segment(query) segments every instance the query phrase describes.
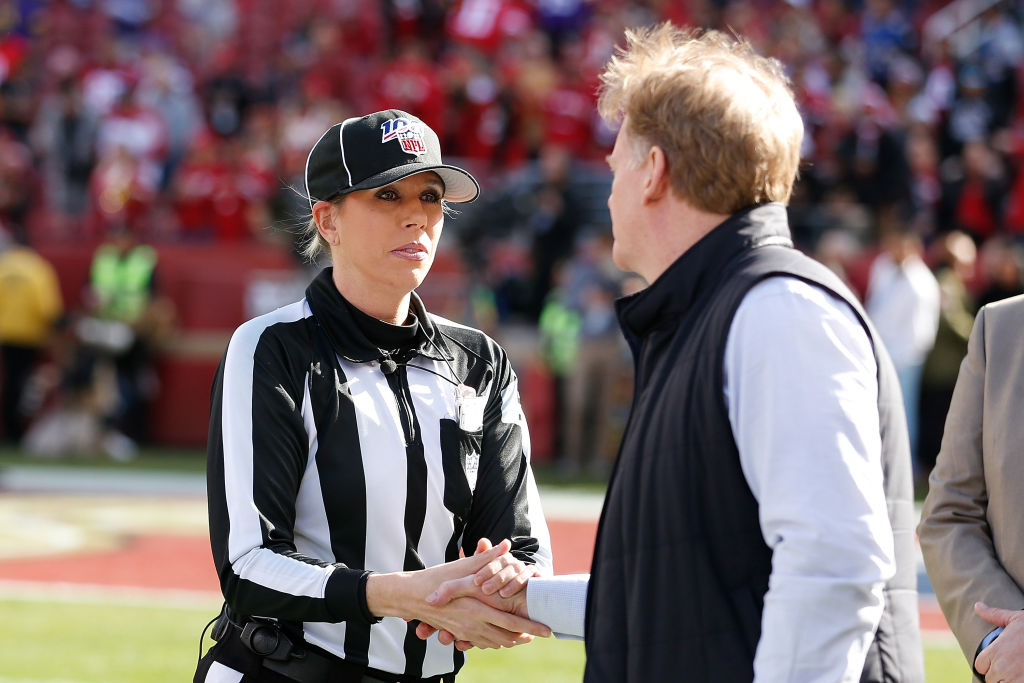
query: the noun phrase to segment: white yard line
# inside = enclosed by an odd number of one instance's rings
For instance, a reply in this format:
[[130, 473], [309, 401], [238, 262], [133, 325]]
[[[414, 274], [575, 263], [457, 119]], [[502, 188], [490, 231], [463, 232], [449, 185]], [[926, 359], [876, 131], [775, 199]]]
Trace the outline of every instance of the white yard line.
[[[25, 601], [47, 601], [82, 604], [95, 604], [137, 607], [155, 607], [189, 609], [216, 609], [222, 601], [220, 593], [213, 591], [128, 587], [62, 582], [41, 582], [0, 580], [0, 600]], [[7, 683], [1, 677], [0, 683]]]

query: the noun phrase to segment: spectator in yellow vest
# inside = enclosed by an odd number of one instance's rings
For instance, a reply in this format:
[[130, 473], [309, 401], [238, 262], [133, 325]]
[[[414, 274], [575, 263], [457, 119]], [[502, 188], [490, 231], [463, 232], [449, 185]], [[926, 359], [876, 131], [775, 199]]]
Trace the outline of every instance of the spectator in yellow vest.
[[9, 234], [0, 226], [0, 363], [2, 414], [3, 441], [14, 443], [19, 442], [25, 431], [30, 416], [22, 409], [25, 389], [49, 342], [63, 311], [62, 299], [55, 270], [49, 263], [29, 247], [15, 243]]
[[83, 342], [103, 359], [112, 361], [116, 369], [119, 401], [113, 415], [109, 416], [111, 424], [134, 440], [144, 440], [147, 435], [146, 409], [157, 390], [157, 381], [152, 366], [152, 357], [155, 344], [168, 330], [173, 315], [167, 302], [156, 294], [157, 251], [152, 247], [139, 242], [129, 230], [118, 230], [96, 250], [91, 264], [88, 294], [89, 316], [80, 321], [79, 334]]

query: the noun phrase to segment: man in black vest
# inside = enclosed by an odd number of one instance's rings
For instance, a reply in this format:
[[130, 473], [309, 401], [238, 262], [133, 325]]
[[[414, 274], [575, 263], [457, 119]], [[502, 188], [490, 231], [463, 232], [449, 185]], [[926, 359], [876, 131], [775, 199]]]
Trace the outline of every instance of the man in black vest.
[[[602, 514], [591, 576], [575, 580], [530, 579], [526, 593], [506, 606], [562, 632], [586, 635], [586, 681], [922, 681], [924, 677], [916, 594], [911, 462], [902, 402], [893, 366], [854, 295], [828, 269], [793, 249], [785, 211], [799, 163], [803, 126], [781, 64], [718, 32], [688, 33], [667, 25], [627, 33], [627, 48], [609, 62], [602, 76], [600, 114], [621, 127], [609, 163], [614, 175], [610, 203], [616, 264], [645, 278], [648, 288], [617, 303], [620, 321], [635, 358], [636, 384], [632, 408]], [[585, 618], [568, 607], [586, 592]], [[448, 585], [438, 592], [442, 601], [461, 588]]]

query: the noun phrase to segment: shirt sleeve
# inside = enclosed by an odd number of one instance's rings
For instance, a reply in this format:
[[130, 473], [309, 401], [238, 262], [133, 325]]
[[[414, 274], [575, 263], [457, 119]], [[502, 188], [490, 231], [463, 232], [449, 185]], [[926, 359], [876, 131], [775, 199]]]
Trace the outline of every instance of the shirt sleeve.
[[366, 571], [304, 555], [296, 550], [294, 534], [296, 496], [308, 456], [308, 438], [301, 414], [305, 382], [290, 369], [286, 349], [253, 320], [234, 333], [213, 384], [208, 452], [208, 491], [212, 548], [225, 599], [236, 613], [300, 621], [374, 621], [365, 604]]
[[464, 534], [463, 550], [468, 555], [474, 554], [477, 538], [487, 538], [496, 543], [507, 537], [512, 541], [512, 554], [522, 561], [533, 564], [544, 574], [550, 574], [554, 568], [549, 534], [538, 490], [530, 462], [530, 435], [520, 401], [517, 377], [503, 358], [503, 367], [496, 377], [494, 393], [490, 395], [484, 417], [484, 430], [479, 474], [468, 524]]
[[557, 638], [573, 640], [582, 640], [584, 635], [586, 603], [590, 574], [573, 574], [545, 577], [533, 577], [527, 584], [527, 609], [530, 619], [548, 626]]
[[744, 474], [759, 505], [760, 525], [765, 541], [773, 551], [771, 576], [762, 617], [762, 633], [755, 656], [755, 681], [858, 681], [884, 606], [883, 585], [895, 573], [894, 544], [884, 496], [877, 397], [877, 367], [868, 335], [848, 305], [820, 289], [793, 278], [772, 278], [754, 287], [742, 301], [731, 327], [725, 351], [725, 396]]

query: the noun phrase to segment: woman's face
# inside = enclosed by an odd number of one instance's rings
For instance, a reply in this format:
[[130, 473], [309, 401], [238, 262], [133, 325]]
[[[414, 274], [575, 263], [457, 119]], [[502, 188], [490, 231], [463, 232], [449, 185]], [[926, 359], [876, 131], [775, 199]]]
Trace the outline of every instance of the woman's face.
[[357, 191], [348, 194], [332, 213], [332, 223], [337, 232], [337, 239], [331, 250], [336, 279], [375, 297], [403, 297], [420, 285], [431, 267], [443, 226], [442, 198], [444, 186], [439, 176], [432, 172], [422, 172], [376, 189]]

